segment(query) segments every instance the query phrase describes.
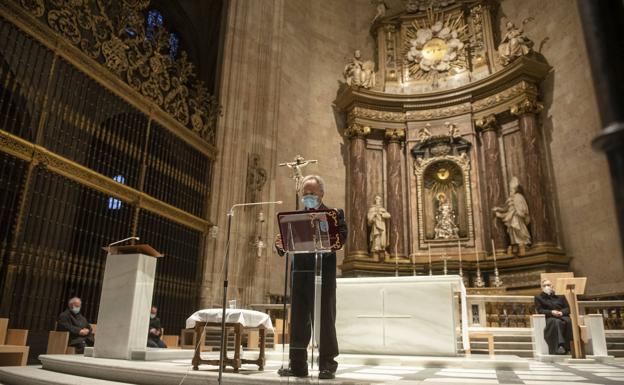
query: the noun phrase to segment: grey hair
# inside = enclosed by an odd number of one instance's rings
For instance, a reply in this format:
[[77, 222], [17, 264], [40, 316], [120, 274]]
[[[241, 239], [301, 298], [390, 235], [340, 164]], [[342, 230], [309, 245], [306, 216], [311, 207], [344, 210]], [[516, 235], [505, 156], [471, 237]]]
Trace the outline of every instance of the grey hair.
[[68, 306], [69, 306], [74, 302], [77, 300], [81, 301], [82, 300], [78, 297], [74, 297], [70, 298], [68, 302]]
[[320, 176], [316, 175], [308, 175], [303, 178], [301, 182], [301, 186], [302, 186], [307, 182], [311, 180], [314, 180], [320, 187], [321, 192], [325, 193], [325, 183], [323, 179]]
[[550, 279], [544, 278], [546, 279], [541, 280], [541, 284], [542, 288], [544, 286], [544, 282], [548, 281], [552, 283]]

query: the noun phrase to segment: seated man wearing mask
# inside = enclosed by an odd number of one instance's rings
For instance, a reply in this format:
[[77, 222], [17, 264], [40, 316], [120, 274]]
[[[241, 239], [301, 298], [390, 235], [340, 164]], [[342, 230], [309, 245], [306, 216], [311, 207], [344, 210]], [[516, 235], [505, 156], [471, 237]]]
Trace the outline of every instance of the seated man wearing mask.
[[158, 348], [167, 348], [167, 346], [161, 338], [162, 334], [162, 328], [160, 319], [157, 316], [157, 307], [153, 306], [151, 309], [150, 314], [149, 331], [148, 336], [147, 347]]
[[[307, 359], [307, 348], [311, 338], [311, 330], [314, 306], [314, 275], [315, 259], [314, 254], [298, 254], [293, 260], [291, 267], [292, 274], [291, 311], [290, 327], [291, 332], [289, 358], [289, 367], [278, 371], [279, 376], [289, 376], [304, 377], [308, 376]], [[335, 328], [336, 310], [336, 256], [335, 252], [323, 254], [322, 261], [321, 320], [321, 331], [318, 360], [319, 364], [319, 379], [333, 379], [338, 365], [334, 358], [339, 354]], [[309, 175], [302, 179], [301, 188], [302, 201], [306, 210], [325, 210], [330, 209], [322, 203], [325, 187], [323, 179], [315, 175]], [[338, 208], [338, 224], [341, 244], [345, 243], [347, 236], [347, 227], [344, 217], [344, 211]], [[284, 253], [281, 237], [277, 237], [275, 245], [280, 255]]]
[[84, 316], [80, 313], [81, 307], [81, 299], [77, 297], [73, 297], [68, 302], [68, 309], [67, 309], [59, 315], [57, 322], [57, 331], [68, 331], [70, 335], [68, 345], [74, 347], [77, 354], [82, 354], [86, 346], [94, 346], [94, 336], [91, 325]]
[[570, 342], [572, 339], [572, 332], [570, 314], [570, 307], [564, 295], [555, 295], [552, 284], [549, 280], [545, 279], [541, 284], [543, 292], [535, 297], [535, 305], [537, 313], [546, 315], [546, 326], [544, 332], [544, 338], [548, 346], [549, 354], [567, 354], [570, 350]]

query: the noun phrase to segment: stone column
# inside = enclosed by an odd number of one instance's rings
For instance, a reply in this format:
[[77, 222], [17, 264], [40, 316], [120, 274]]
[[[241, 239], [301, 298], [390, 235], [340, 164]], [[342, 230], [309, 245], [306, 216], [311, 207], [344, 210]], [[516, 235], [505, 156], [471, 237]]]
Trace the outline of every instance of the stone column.
[[405, 255], [404, 245], [403, 220], [403, 193], [401, 169], [402, 158], [401, 153], [402, 143], [405, 139], [405, 129], [401, 128], [397, 129], [386, 129], [385, 134], [387, 142], [387, 209], [391, 216], [389, 230], [389, 248], [390, 256], [394, 261], [395, 256], [401, 257]]
[[511, 107], [511, 113], [519, 117], [519, 125], [522, 136], [526, 175], [526, 180], [521, 182], [528, 203], [531, 220], [532, 236], [532, 245], [554, 243], [551, 213], [548, 203], [552, 198], [548, 193], [545, 167], [546, 163], [542, 146], [541, 136], [538, 125], [537, 116], [543, 109], [543, 105], [532, 98], [527, 98]]
[[349, 169], [350, 173], [348, 199], [348, 227], [349, 231], [347, 243], [348, 248], [346, 258], [350, 259], [361, 258], [368, 258], [367, 227], [366, 214], [367, 216], [367, 196], [366, 189], [367, 185], [366, 170], [366, 137], [371, 131], [372, 128], [353, 123], [345, 132], [345, 136], [350, 138], [349, 155]]
[[[505, 225], [493, 215], [492, 208], [496, 206], [503, 206], [506, 200], [504, 183], [504, 179], [501, 167], [501, 156], [497, 134], [499, 127], [494, 114], [480, 118], [474, 122], [480, 134], [484, 158], [485, 181], [486, 193], [483, 218], [489, 230], [490, 235], [494, 240], [496, 249], [506, 249], [507, 244], [506, 231]], [[491, 244], [488, 240], [485, 244], [488, 250]]]

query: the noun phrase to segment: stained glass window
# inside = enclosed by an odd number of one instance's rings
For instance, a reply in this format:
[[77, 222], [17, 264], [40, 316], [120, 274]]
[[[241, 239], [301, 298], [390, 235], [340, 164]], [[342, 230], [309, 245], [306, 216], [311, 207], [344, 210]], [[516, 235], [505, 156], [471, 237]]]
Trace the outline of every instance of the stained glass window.
[[[158, 10], [152, 9], [148, 11], [146, 21], [146, 38], [153, 42], [155, 33], [157, 29], [163, 27], [164, 23], [164, 16]], [[174, 59], [177, 55], [179, 47], [179, 39], [178, 35], [174, 33], [169, 33], [169, 55]]]
[[[122, 201], [119, 200], [109, 196], [108, 201], [108, 208], [112, 210], [117, 210], [121, 209], [122, 205]], [[117, 175], [112, 179], [114, 180], [118, 182], [118, 183], [125, 184], [125, 179], [123, 175]]]

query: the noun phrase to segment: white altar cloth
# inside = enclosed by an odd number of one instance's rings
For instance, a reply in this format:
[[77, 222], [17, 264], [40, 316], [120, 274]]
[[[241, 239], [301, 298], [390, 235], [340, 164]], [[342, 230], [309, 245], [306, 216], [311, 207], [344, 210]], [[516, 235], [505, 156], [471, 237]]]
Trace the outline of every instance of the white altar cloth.
[[[339, 347], [342, 353], [371, 354], [440, 355], [457, 355], [457, 334], [461, 333], [464, 350], [469, 346], [468, 331], [468, 317], [466, 303], [466, 291], [461, 277], [454, 275], [442, 276], [390, 277], [368, 278], [345, 278], [337, 280], [337, 311], [336, 328]], [[455, 294], [459, 295], [461, 306], [459, 306]], [[461, 327], [457, 318], [461, 318]]]
[[[258, 327], [263, 326], [268, 330], [273, 331], [273, 326], [270, 318], [268, 314], [253, 310], [239, 309], [228, 309], [226, 311], [226, 323], [238, 323], [245, 327]], [[192, 314], [186, 321], [186, 328], [191, 328], [195, 327], [196, 322], [213, 322], [220, 323], [222, 319], [222, 308], [214, 308], [200, 310]]]

